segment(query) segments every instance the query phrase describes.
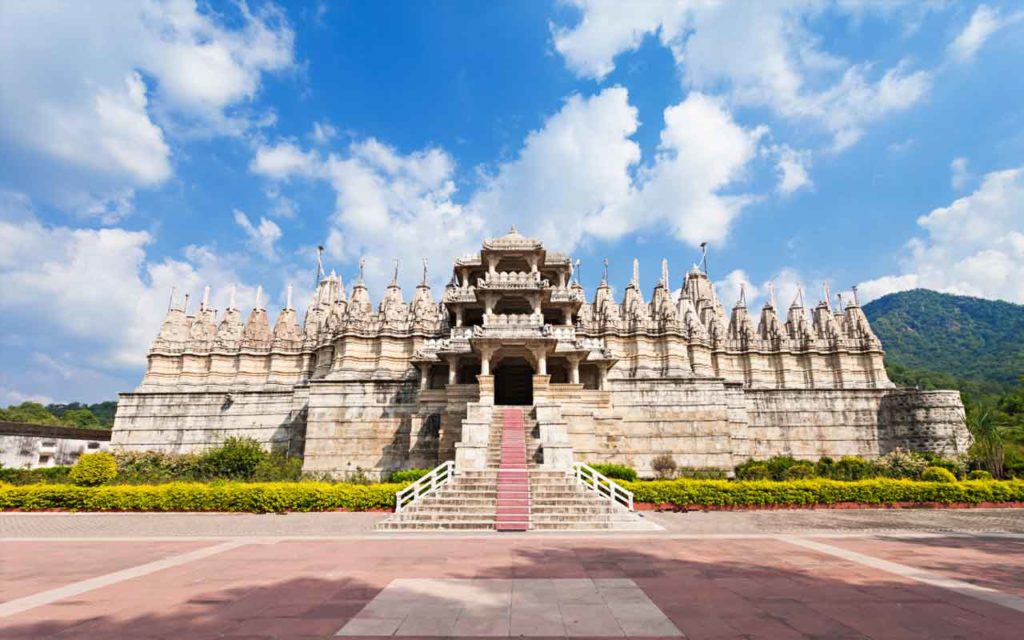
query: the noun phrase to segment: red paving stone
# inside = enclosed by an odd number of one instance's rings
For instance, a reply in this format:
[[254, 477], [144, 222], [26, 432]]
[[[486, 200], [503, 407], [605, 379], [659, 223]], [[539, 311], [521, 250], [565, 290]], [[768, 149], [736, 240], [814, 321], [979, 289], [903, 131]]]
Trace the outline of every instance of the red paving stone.
[[67, 584], [151, 562], [169, 556], [216, 544], [215, 541], [138, 541], [119, 543], [63, 543], [56, 545], [52, 542], [0, 542], [0, 603]]
[[820, 540], [822, 542], [882, 559], [930, 571], [936, 574], [991, 588], [1024, 597], [1024, 540], [976, 537], [968, 538], [943, 537], [939, 538], [870, 539], [860, 538]]
[[[630, 578], [688, 638], [1019, 638], [1024, 619], [1021, 613], [773, 539], [546, 539], [506, 538], [299, 540], [251, 544], [0, 620], [0, 638], [301, 638], [330, 638], [395, 578]], [[828, 540], [824, 542], [870, 554], [899, 553], [898, 561], [908, 564], [907, 557], [929, 557], [938, 548], [946, 565], [978, 566], [977, 556], [1020, 556], [1020, 541], [995, 540], [983, 551], [961, 548], [974, 540], [957, 540], [957, 545], [942, 547], [933, 538], [896, 543], [872, 540]], [[49, 542], [33, 543], [41, 571], [62, 559], [80, 580], [79, 560], [88, 549], [110, 552], [110, 563], [94, 562], [89, 571], [107, 573], [124, 567], [125, 557], [118, 547], [161, 543]], [[25, 559], [14, 575], [31, 575], [32, 562]]]

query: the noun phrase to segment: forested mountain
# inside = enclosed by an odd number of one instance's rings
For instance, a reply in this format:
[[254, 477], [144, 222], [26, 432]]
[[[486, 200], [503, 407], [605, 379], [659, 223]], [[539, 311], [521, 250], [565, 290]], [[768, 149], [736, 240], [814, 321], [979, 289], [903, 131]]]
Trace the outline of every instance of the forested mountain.
[[[926, 387], [973, 387], [973, 391], [985, 393], [999, 393], [1019, 384], [1024, 372], [1024, 305], [940, 293], [922, 288], [888, 295], [866, 304], [864, 309], [886, 352], [886, 362], [894, 381]], [[957, 379], [967, 381], [968, 385], [961, 384]]]

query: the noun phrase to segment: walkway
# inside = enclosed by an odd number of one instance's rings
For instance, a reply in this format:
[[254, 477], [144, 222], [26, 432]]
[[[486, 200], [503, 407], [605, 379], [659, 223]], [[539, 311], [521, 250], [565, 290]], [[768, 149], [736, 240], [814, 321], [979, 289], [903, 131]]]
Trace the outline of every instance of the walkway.
[[305, 638], [408, 636], [542, 637], [833, 638], [1016, 638], [1024, 621], [1024, 510], [779, 512], [654, 514], [667, 531], [629, 534], [382, 534], [369, 531], [379, 514], [220, 515], [216, 514], [0, 514], [0, 637]]

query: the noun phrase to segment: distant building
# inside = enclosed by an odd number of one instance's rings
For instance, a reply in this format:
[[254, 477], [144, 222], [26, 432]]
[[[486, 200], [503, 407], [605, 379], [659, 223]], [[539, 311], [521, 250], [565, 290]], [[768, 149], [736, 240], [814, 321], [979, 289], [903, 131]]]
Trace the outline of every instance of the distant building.
[[751, 316], [742, 297], [727, 314], [706, 274], [695, 267], [684, 276], [680, 293], [674, 296], [666, 264], [648, 302], [641, 291], [636, 261], [632, 280], [617, 303], [604, 277], [590, 301], [573, 277], [571, 261], [514, 231], [484, 243], [480, 253], [455, 260], [452, 280], [437, 303], [425, 278], [406, 303], [396, 278], [386, 289], [376, 311], [361, 277], [348, 292], [334, 273], [321, 279], [301, 325], [290, 301], [271, 328], [266, 310], [258, 302], [245, 321], [233, 302], [220, 319], [205, 301], [195, 315], [172, 307], [148, 356], [148, 369], [138, 390], [120, 396], [113, 438], [114, 447], [137, 450], [197, 451], [233, 435], [252, 437], [268, 445], [304, 456], [304, 469], [344, 476], [359, 469], [372, 475], [407, 467], [428, 467], [452, 459], [464, 471], [485, 467], [494, 404], [524, 405], [536, 425], [528, 451], [540, 467], [567, 468], [573, 460], [622, 462], [649, 476], [653, 457], [670, 453], [681, 468], [728, 469], [747, 458], [789, 453], [799, 458], [851, 455], [876, 456], [898, 447], [952, 454], [964, 452], [970, 442], [958, 393], [894, 388], [884, 369], [882, 347], [856, 301], [835, 309], [826, 299], [806, 309], [802, 292], [781, 317], [772, 300]]
[[108, 450], [111, 438], [111, 431], [102, 429], [85, 429], [47, 425], [0, 421], [0, 466], [5, 468], [30, 469], [68, 465], [73, 465], [81, 454]]

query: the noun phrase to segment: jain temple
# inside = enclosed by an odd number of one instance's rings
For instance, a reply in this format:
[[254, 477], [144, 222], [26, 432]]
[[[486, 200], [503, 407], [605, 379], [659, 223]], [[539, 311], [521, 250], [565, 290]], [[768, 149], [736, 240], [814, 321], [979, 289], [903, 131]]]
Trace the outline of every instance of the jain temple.
[[855, 299], [834, 307], [828, 299], [807, 307], [801, 293], [788, 308], [776, 308], [772, 299], [760, 309], [748, 309], [743, 298], [726, 310], [705, 272], [695, 267], [676, 283], [663, 262], [661, 279], [651, 292], [641, 290], [635, 262], [632, 280], [616, 300], [605, 277], [591, 295], [574, 279], [571, 260], [514, 230], [483, 243], [479, 253], [455, 259], [451, 280], [438, 300], [424, 278], [409, 299], [394, 280], [375, 304], [361, 278], [348, 290], [336, 275], [322, 277], [303, 318], [288, 303], [273, 323], [259, 301], [246, 317], [232, 304], [220, 315], [204, 301], [196, 313], [172, 306], [148, 355], [148, 368], [138, 389], [120, 396], [112, 444], [120, 449], [194, 452], [233, 436], [248, 436], [278, 450], [303, 457], [304, 470], [341, 477], [360, 471], [374, 479], [397, 469], [434, 466], [454, 460], [456, 473], [485, 469], [502, 405], [519, 406], [526, 421], [527, 456], [535, 469], [568, 469], [574, 461], [623, 463], [650, 477], [652, 458], [668, 453], [683, 470], [728, 470], [745, 459], [787, 454], [806, 459], [841, 455], [878, 456], [898, 447], [951, 454], [965, 452], [969, 437], [958, 392], [896, 388], [883, 367], [883, 348]]

